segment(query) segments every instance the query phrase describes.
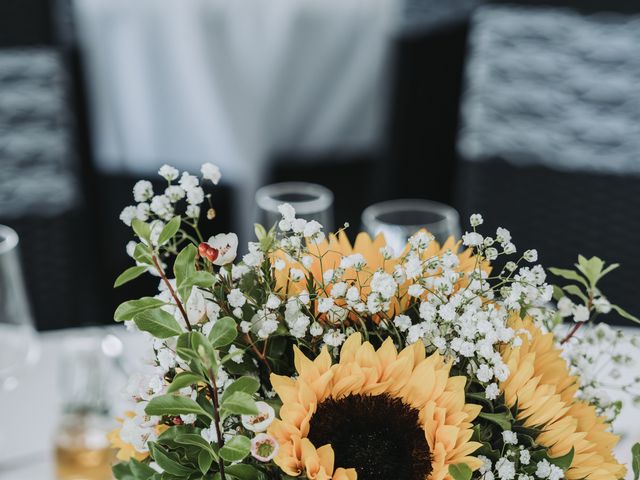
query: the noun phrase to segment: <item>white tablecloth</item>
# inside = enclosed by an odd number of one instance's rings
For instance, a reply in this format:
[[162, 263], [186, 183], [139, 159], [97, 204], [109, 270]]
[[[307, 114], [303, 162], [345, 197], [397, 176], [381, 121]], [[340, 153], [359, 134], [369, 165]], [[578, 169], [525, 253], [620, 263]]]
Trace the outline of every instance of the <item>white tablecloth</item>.
[[[60, 397], [56, 382], [61, 340], [78, 333], [77, 329], [47, 333], [42, 335], [42, 355], [40, 363], [25, 375], [19, 388], [9, 394], [0, 392], [0, 411], [3, 415], [0, 432], [0, 480], [55, 480], [51, 441], [59, 419]], [[640, 409], [628, 403], [616, 423], [616, 431], [624, 436], [615, 451], [619, 459], [630, 465], [630, 448], [633, 443], [640, 441]], [[127, 334], [118, 327], [104, 330], [114, 332], [123, 339], [125, 346], [125, 356], [133, 362], [141, 348], [142, 340], [138, 335]], [[640, 364], [640, 352], [636, 351], [630, 352], [635, 356]], [[619, 392], [611, 392], [612, 396], [623, 398]], [[640, 330], [636, 329], [628, 329], [638, 335]], [[630, 376], [636, 373], [627, 371]], [[114, 385], [114, 389], [122, 387]]]

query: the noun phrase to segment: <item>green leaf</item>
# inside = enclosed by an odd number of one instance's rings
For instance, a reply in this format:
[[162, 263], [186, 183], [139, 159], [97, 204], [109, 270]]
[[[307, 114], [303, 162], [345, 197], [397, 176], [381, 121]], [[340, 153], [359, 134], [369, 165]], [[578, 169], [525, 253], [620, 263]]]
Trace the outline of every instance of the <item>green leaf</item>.
[[562, 288], [563, 290], [572, 295], [574, 295], [581, 299], [585, 304], [589, 302], [587, 297], [577, 285], [567, 285]]
[[259, 241], [263, 239], [267, 234], [267, 233], [266, 229], [260, 224], [256, 223], [254, 225], [254, 230], [256, 237]]
[[448, 470], [451, 477], [455, 480], [470, 480], [472, 475], [472, 471], [468, 465], [463, 463], [459, 463], [461, 464], [450, 465]]
[[257, 480], [265, 478], [263, 474], [254, 467], [254, 466], [246, 464], [234, 464], [236, 465], [231, 465], [225, 468], [225, 473], [232, 475], [240, 480]]
[[138, 243], [134, 249], [133, 258], [138, 262], [143, 263], [147, 265], [153, 265], [153, 263], [150, 249], [146, 245], [142, 243]]
[[592, 257], [589, 259], [587, 259], [581, 255], [579, 255], [578, 263], [576, 267], [589, 281], [591, 286], [594, 287], [600, 278], [604, 267], [604, 262], [600, 258], [596, 257]]
[[511, 430], [512, 426], [511, 422], [507, 415], [502, 413], [483, 413], [485, 412], [479, 414], [479, 417], [494, 423], [500, 426], [504, 430]]
[[230, 317], [224, 317], [216, 321], [209, 335], [209, 339], [214, 349], [215, 348], [219, 348], [231, 344], [237, 336], [237, 325], [234, 319]]
[[256, 378], [248, 376], [242, 376], [236, 380], [230, 385], [226, 388], [221, 398], [222, 403], [223, 402], [230, 397], [233, 393], [238, 392], [243, 392], [249, 395], [253, 395], [258, 391], [260, 387], [260, 383]]
[[549, 459], [550, 462], [565, 471], [571, 466], [574, 456], [575, 451], [573, 447], [568, 453], [560, 457], [550, 458]]
[[138, 219], [133, 219], [131, 225], [134, 231], [138, 237], [145, 241], [150, 246], [150, 225]]
[[144, 297], [140, 299], [127, 301], [118, 306], [114, 314], [114, 319], [118, 322], [133, 319], [137, 314], [150, 309], [158, 308], [166, 304], [164, 301], [151, 297]]
[[191, 272], [179, 285], [178, 289], [184, 291], [184, 295], [186, 296], [190, 295], [192, 286], [195, 286], [205, 288], [210, 288], [215, 284], [216, 280], [214, 276], [210, 273], [206, 271], [201, 270]]
[[130, 469], [130, 463], [120, 463], [113, 466], [112, 471], [114, 477], [118, 480], [136, 480]]
[[232, 462], [240, 461], [246, 457], [250, 453], [251, 443], [250, 439], [242, 435], [236, 435], [227, 442], [219, 451], [220, 457], [227, 461]]
[[620, 267], [620, 264], [614, 263], [603, 269], [600, 275], [600, 278], [604, 277], [606, 275], [612, 271]]
[[206, 368], [212, 368], [217, 371], [217, 359], [213, 348], [207, 337], [201, 333], [196, 331], [190, 332], [191, 347], [193, 351], [197, 353], [199, 359]]
[[150, 442], [149, 445], [151, 456], [158, 465], [167, 472], [173, 475], [182, 476], [187, 476], [193, 473], [193, 469], [186, 467], [180, 463], [178, 459], [173, 457], [166, 449], [156, 443]]
[[193, 244], [189, 244], [178, 254], [174, 263], [174, 274], [177, 286], [184, 301], [186, 302], [189, 298], [183, 298], [190, 293], [190, 289], [186, 292], [180, 291], [182, 285], [185, 279], [195, 272], [195, 260], [197, 249]]
[[177, 443], [187, 445], [192, 445], [205, 450], [209, 452], [214, 456], [214, 452], [211, 444], [199, 435], [195, 434], [180, 434], [175, 437], [174, 440]]
[[255, 415], [259, 412], [254, 399], [250, 394], [240, 391], [236, 391], [230, 395], [223, 401], [221, 403], [221, 407], [232, 414], [245, 415]]
[[158, 238], [158, 245], [164, 245], [168, 241], [176, 234], [179, 229], [181, 224], [181, 220], [180, 216], [174, 216], [163, 228]]
[[198, 455], [198, 466], [202, 474], [206, 474], [210, 469], [214, 459], [211, 452], [205, 450], [201, 450]]
[[634, 476], [633, 479], [635, 480], [639, 480], [640, 476], [640, 443], [635, 443], [631, 449], [632, 457], [632, 468]]
[[165, 311], [160, 309], [153, 310], [146, 310], [137, 314], [134, 318], [134, 322], [139, 329], [150, 333], [154, 336], [161, 339], [169, 338], [181, 334], [183, 331], [181, 327], [172, 315]]
[[207, 418], [213, 419], [213, 417], [196, 402], [189, 398], [171, 394], [167, 394], [153, 398], [146, 406], [145, 411], [148, 415], [153, 415], [160, 416], [169, 415], [194, 414], [209, 417]]
[[570, 280], [577, 281], [583, 285], [587, 288], [591, 287], [590, 286], [586, 279], [576, 272], [572, 270], [555, 268], [552, 267], [548, 269], [551, 273], [557, 276]]
[[190, 386], [199, 382], [205, 382], [206, 380], [202, 377], [191, 372], [181, 372], [176, 375], [167, 389], [167, 393], [172, 393], [188, 386]]
[[114, 283], [114, 289], [140, 276], [147, 270], [147, 266], [134, 266], [129, 268], [117, 277]]
[[146, 480], [151, 476], [156, 473], [153, 469], [146, 464], [140, 462], [134, 459], [130, 460], [130, 468], [136, 479]]
[[634, 316], [620, 307], [616, 305], [612, 305], [612, 308], [622, 317], [626, 319], [640, 324], [640, 319]]
[[559, 286], [554, 285], [552, 286], [553, 290], [553, 296], [554, 300], [558, 301], [565, 296], [564, 292], [562, 290]]

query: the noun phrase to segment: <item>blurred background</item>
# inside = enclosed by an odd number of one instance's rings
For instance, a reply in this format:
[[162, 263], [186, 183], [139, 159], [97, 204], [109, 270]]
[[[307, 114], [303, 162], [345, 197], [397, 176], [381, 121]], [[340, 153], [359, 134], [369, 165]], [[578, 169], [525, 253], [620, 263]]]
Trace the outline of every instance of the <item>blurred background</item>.
[[[429, 218], [447, 217], [449, 233], [464, 231], [469, 213], [482, 212], [488, 231], [505, 225], [520, 249], [537, 248], [544, 266], [570, 267], [579, 253], [623, 264], [602, 286], [613, 302], [636, 314], [640, 311], [635, 273], [640, 269], [637, 241], [640, 225], [640, 0], [513, 1], [431, 0], [1, 0], [0, 5], [0, 222], [18, 232], [20, 254], [10, 271], [22, 270], [26, 295], [24, 311], [29, 310], [38, 331], [52, 331], [50, 345], [63, 338], [60, 329], [111, 324], [114, 308], [123, 300], [152, 293], [158, 284], [152, 279], [131, 284], [124, 292], [111, 288], [117, 275], [133, 263], [124, 250], [132, 232], [117, 218], [124, 207], [132, 203], [131, 188], [142, 177], [158, 183], [157, 168], [166, 163], [197, 174], [202, 163], [211, 162], [222, 168], [223, 183], [211, 191], [217, 217], [210, 232], [237, 231], [245, 242], [260, 214], [254, 192], [263, 185], [294, 181], [324, 185], [334, 195], [325, 209], [335, 228], [348, 221], [350, 236], [361, 229], [376, 230], [362, 213], [369, 206], [393, 199], [424, 199], [452, 206], [456, 211], [436, 209]], [[415, 218], [414, 206], [378, 215], [393, 225], [430, 224]], [[117, 357], [123, 345], [99, 332], [99, 347], [108, 358]], [[6, 460], [15, 463], [33, 453], [27, 446]], [[12, 438], [0, 426], [0, 445]], [[24, 474], [5, 479], [47, 478]], [[0, 397], [8, 405], [19, 405], [19, 400]]]

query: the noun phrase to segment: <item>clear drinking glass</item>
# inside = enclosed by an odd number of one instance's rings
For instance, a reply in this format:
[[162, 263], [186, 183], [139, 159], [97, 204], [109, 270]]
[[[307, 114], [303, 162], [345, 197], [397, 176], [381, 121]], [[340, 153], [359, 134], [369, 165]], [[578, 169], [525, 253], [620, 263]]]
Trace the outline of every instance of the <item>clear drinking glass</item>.
[[0, 390], [9, 391], [15, 389], [18, 385], [20, 375], [25, 368], [36, 363], [39, 357], [39, 346], [25, 289], [18, 251], [19, 240], [16, 231], [6, 226], [0, 224]]
[[460, 234], [460, 221], [458, 212], [452, 207], [438, 202], [420, 199], [401, 199], [378, 203], [366, 208], [362, 215], [363, 229], [373, 236], [383, 232], [388, 244], [397, 254], [401, 253], [409, 238], [420, 229], [425, 229], [433, 235], [438, 242], [443, 243], [451, 236], [458, 238]]
[[295, 208], [297, 218], [302, 218], [308, 221], [315, 220], [322, 224], [325, 232], [333, 231], [334, 226], [333, 205], [334, 197], [333, 193], [325, 187], [317, 184], [302, 182], [284, 182], [265, 186], [256, 191], [256, 200], [259, 210], [259, 222], [268, 229], [281, 219], [281, 215], [278, 211], [278, 206], [287, 202]]
[[54, 439], [57, 479], [62, 480], [112, 480], [111, 470], [115, 457], [107, 435], [115, 426], [109, 407], [114, 402], [113, 391], [118, 388], [114, 383], [115, 365], [112, 353], [113, 347], [113, 336], [105, 336], [104, 332], [96, 329], [71, 336], [63, 341], [61, 347], [58, 382], [63, 410]]

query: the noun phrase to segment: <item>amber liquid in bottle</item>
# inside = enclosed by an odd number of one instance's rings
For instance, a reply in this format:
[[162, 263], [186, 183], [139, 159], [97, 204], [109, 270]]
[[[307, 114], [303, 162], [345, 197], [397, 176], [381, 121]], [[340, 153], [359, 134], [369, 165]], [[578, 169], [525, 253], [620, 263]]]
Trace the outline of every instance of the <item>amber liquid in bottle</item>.
[[55, 448], [55, 454], [58, 480], [109, 480], [113, 479], [111, 468], [115, 460], [115, 454], [106, 437], [106, 430], [103, 419], [88, 413], [67, 415], [58, 431]]

